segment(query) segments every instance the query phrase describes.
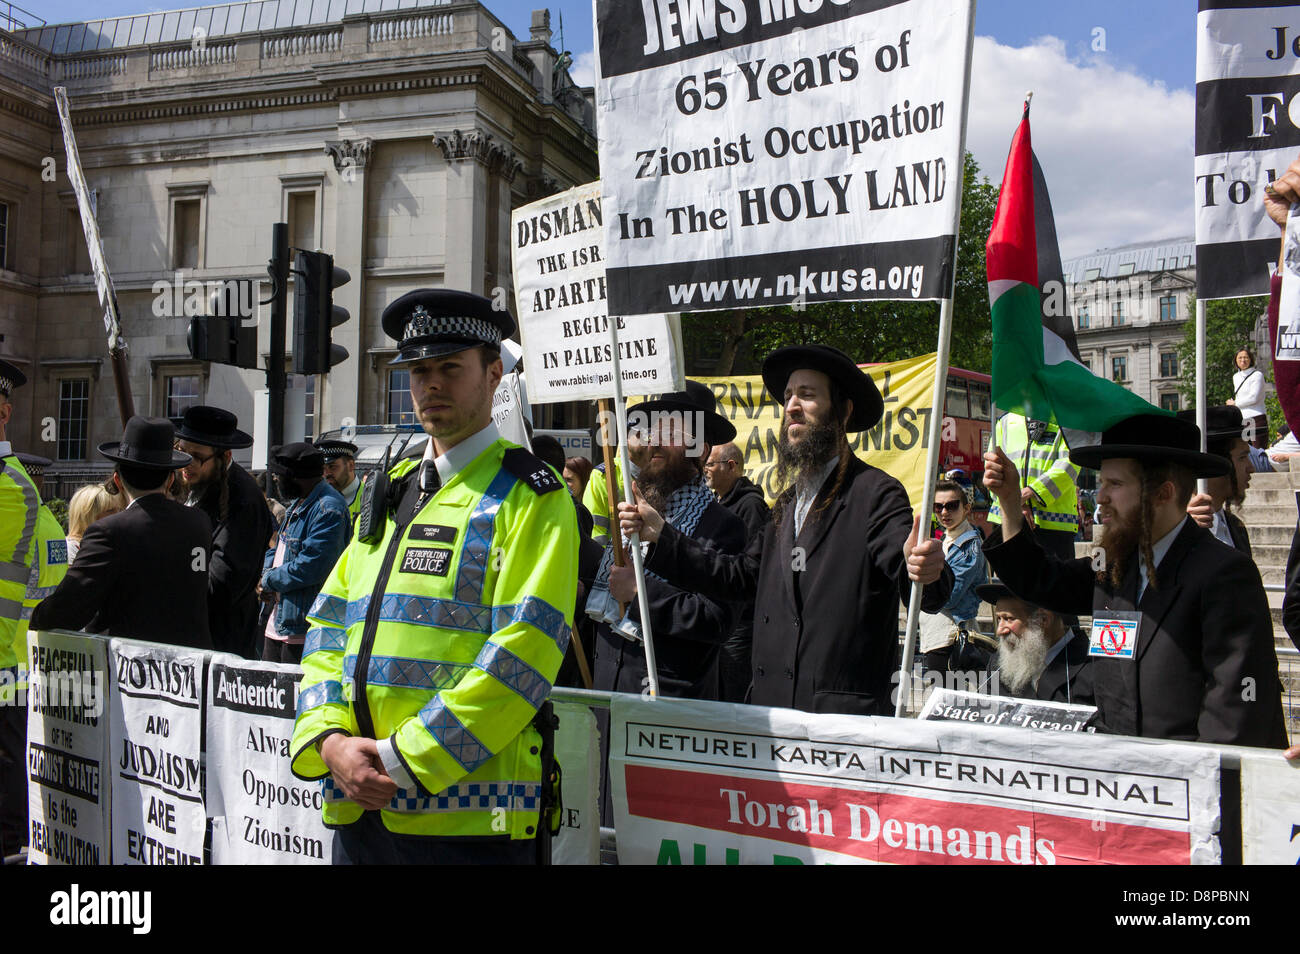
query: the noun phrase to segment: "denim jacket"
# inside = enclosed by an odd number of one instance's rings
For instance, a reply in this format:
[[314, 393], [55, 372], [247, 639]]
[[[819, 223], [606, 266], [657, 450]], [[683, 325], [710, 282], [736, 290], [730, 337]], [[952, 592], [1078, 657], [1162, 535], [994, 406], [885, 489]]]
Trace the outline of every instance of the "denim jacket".
[[973, 525], [950, 545], [945, 559], [955, 576], [950, 599], [940, 611], [958, 623], [974, 618], [977, 614], [980, 601], [975, 591], [976, 586], [987, 582], [987, 562], [982, 550], [982, 539], [978, 530]]
[[262, 588], [280, 594], [274, 617], [276, 629], [282, 635], [303, 636], [307, 629], [306, 614], [349, 541], [351, 530], [348, 508], [341, 495], [323, 479], [306, 497], [296, 502], [287, 510], [279, 531], [285, 547], [282, 565], [273, 568], [275, 549], [268, 549], [264, 560]]

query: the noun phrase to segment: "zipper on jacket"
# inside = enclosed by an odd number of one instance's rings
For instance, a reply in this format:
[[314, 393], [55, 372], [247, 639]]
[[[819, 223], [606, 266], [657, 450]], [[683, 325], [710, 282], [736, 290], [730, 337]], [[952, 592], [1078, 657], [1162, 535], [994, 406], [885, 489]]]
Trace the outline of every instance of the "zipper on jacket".
[[407, 521], [401, 524], [394, 523], [394, 531], [372, 591], [366, 615], [354, 676], [355, 693], [353, 704], [358, 726], [364, 737], [376, 738], [374, 725], [366, 698], [368, 665], [377, 629], [384, 591], [393, 562], [400, 547], [406, 530], [434, 495], [421, 492], [421, 496]]

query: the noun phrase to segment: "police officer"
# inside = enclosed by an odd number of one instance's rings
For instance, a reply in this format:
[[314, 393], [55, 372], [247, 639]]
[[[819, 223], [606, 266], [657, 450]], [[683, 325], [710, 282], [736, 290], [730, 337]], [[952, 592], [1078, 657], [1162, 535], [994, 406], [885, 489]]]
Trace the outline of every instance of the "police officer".
[[[1071, 462], [1063, 433], [1055, 424], [1029, 419], [1010, 411], [997, 421], [990, 442], [989, 451], [1000, 446], [1023, 476], [1022, 510], [1028, 517], [1036, 538], [1045, 550], [1065, 559], [1074, 559], [1074, 543], [1078, 528], [1077, 499], [1078, 467]], [[1002, 524], [1002, 513], [996, 499], [988, 513], [988, 524]]]
[[361, 504], [361, 479], [355, 474], [355, 457], [358, 451], [357, 445], [340, 439], [318, 439], [314, 444], [322, 452], [324, 460], [323, 476], [326, 481], [341, 494], [348, 507], [350, 517], [354, 522]]
[[324, 820], [336, 828], [335, 863], [524, 863], [547, 859], [550, 785], [544, 786], [543, 764], [549, 761], [549, 705], [545, 703], [568, 642], [577, 576], [578, 531], [575, 510], [561, 480], [532, 454], [501, 439], [492, 421], [491, 398], [502, 376], [500, 341], [516, 327], [512, 317], [478, 294], [420, 289], [399, 298], [382, 313], [383, 330], [401, 343], [394, 364], [409, 368], [413, 403], [429, 439], [422, 459], [417, 450], [367, 485], [355, 535], [312, 607], [302, 661], [304, 675], [292, 745], [293, 771], [302, 779], [324, 779]]

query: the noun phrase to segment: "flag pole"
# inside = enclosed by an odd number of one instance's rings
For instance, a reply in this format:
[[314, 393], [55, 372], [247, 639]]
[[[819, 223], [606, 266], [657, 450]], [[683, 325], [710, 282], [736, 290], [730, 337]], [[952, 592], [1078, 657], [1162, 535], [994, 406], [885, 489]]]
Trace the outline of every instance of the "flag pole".
[[[1206, 383], [1206, 302], [1198, 293], [1196, 302], [1195, 337], [1196, 365], [1195, 369], [1196, 419], [1200, 434], [1200, 449], [1203, 454], [1207, 450], [1206, 429], [1207, 406]], [[1208, 480], [1202, 476], [1197, 483], [1198, 493], [1208, 493]]]
[[[941, 303], [931, 415], [928, 423], [926, 469], [919, 505], [921, 518], [916, 544], [927, 538], [933, 506], [941, 448], [940, 444], [945, 405], [960, 228], [962, 197], [964, 191], [967, 123], [968, 115], [975, 18], [975, 0], [968, 0], [968, 19], [961, 119], [959, 130], [957, 178], [957, 192], [953, 210], [952, 233], [954, 238], [950, 284]], [[911, 690], [911, 671], [915, 654], [923, 590], [921, 585], [913, 583], [910, 590], [902, 660], [895, 703], [895, 717], [902, 717], [905, 713]]]

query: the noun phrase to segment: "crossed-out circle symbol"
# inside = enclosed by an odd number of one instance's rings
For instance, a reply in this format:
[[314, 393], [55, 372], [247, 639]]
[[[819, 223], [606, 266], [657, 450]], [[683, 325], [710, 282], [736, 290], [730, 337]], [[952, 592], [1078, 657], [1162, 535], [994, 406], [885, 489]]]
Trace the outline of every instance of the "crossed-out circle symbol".
[[1099, 639], [1102, 650], [1107, 655], [1118, 655], [1123, 649], [1127, 640], [1127, 631], [1122, 625], [1118, 627], [1118, 637], [1115, 630], [1109, 623], [1102, 627]]

